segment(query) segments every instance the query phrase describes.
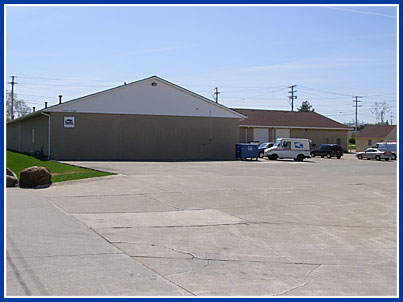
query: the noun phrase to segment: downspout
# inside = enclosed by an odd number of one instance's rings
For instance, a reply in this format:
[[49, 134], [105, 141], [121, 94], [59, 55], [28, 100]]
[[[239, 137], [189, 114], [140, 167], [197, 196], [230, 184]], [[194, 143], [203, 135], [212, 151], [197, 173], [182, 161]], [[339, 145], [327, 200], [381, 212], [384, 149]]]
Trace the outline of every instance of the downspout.
[[51, 127], [51, 123], [50, 114], [47, 114], [43, 112], [41, 112], [41, 114], [47, 116], [48, 118], [48, 161], [50, 158], [50, 149], [51, 151], [50, 144], [51, 140], [50, 139]]

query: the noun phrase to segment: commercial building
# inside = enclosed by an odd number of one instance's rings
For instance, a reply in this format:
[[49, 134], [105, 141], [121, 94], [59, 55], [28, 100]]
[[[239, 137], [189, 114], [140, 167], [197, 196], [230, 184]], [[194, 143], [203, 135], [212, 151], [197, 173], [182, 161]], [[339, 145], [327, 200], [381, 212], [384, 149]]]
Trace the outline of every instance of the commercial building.
[[7, 149], [28, 153], [39, 152], [52, 159], [65, 160], [194, 160], [198, 159], [223, 160], [234, 160], [235, 146], [239, 138], [239, 123], [245, 116], [226, 107], [156, 76], [152, 77], [86, 96], [40, 110], [7, 123]]
[[339, 144], [346, 152], [348, 147], [348, 138], [347, 134], [349, 127], [315, 112], [305, 112], [283, 111], [273, 110], [243, 109], [233, 108], [233, 110], [248, 117], [240, 122], [239, 138], [240, 142], [263, 142], [274, 141], [278, 138], [306, 138], [312, 140], [312, 147], [318, 146], [322, 144]]
[[397, 127], [394, 125], [367, 125], [357, 134], [356, 141], [356, 151], [359, 152], [363, 151], [366, 149], [371, 147], [378, 142], [387, 141], [397, 141]]

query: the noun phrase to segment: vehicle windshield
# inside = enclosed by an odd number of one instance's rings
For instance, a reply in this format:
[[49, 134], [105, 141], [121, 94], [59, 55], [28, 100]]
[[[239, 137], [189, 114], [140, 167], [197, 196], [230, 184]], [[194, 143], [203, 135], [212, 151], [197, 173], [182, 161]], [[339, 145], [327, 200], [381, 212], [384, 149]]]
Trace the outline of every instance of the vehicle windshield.
[[269, 143], [263, 143], [259, 145], [258, 148], [266, 148], [268, 144]]
[[280, 146], [281, 144], [281, 140], [279, 139], [277, 139], [274, 145], [276, 146]]

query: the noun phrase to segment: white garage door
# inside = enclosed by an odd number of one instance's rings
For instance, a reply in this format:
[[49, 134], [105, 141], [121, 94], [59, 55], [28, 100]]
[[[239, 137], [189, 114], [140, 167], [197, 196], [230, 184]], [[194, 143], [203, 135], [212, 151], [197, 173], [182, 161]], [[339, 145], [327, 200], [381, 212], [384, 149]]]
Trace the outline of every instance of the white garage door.
[[290, 129], [276, 129], [276, 138], [290, 138]]
[[253, 131], [253, 139], [255, 142], [257, 141], [261, 143], [266, 142], [268, 142], [269, 136], [268, 129], [266, 128], [254, 128]]

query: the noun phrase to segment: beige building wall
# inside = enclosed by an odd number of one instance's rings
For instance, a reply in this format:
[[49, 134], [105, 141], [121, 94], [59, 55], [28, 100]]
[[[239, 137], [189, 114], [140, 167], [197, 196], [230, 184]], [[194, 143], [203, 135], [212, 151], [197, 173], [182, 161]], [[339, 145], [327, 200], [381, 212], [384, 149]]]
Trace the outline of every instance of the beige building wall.
[[348, 151], [347, 139], [347, 134], [348, 130], [343, 130], [309, 129], [291, 129], [290, 137], [295, 138], [306, 138], [312, 140], [312, 147], [318, 147], [322, 144], [340, 144], [344, 151]]
[[[70, 113], [51, 113], [51, 157], [60, 160], [175, 160], [216, 159], [231, 160], [235, 158], [235, 145], [239, 139], [239, 120], [231, 118], [184, 117], [139, 115]], [[75, 128], [64, 128], [64, 117], [75, 117]]]
[[386, 136], [385, 140], [388, 141], [397, 141], [397, 127], [396, 127]]
[[38, 116], [26, 119], [21, 122], [11, 122], [6, 125], [6, 135], [7, 149], [20, 152], [27, 153], [31, 154], [37, 151], [41, 151], [41, 149], [46, 157], [48, 154], [48, 117], [43, 115]]
[[253, 128], [243, 127], [239, 127], [239, 143], [248, 143], [253, 141], [254, 140], [253, 133]]
[[[290, 129], [290, 138], [306, 138], [312, 140], [312, 144], [316, 147], [320, 146], [322, 144], [335, 144], [339, 143], [344, 151], [348, 151], [347, 134], [348, 130], [333, 130], [311, 129]], [[239, 141], [243, 143], [248, 142], [254, 141], [253, 132], [253, 128], [240, 127], [239, 134]], [[274, 137], [276, 136], [276, 129], [272, 128], [269, 128], [269, 141], [274, 141]], [[246, 130], [247, 132], [247, 141], [246, 138]]]
[[381, 137], [357, 137], [356, 140], [356, 151], [359, 152], [366, 150], [366, 149], [371, 147], [378, 142], [384, 141], [385, 139]]
[[245, 143], [247, 142], [247, 138], [246, 134], [247, 132], [247, 128], [243, 127], [240, 127], [239, 130], [239, 143]]

